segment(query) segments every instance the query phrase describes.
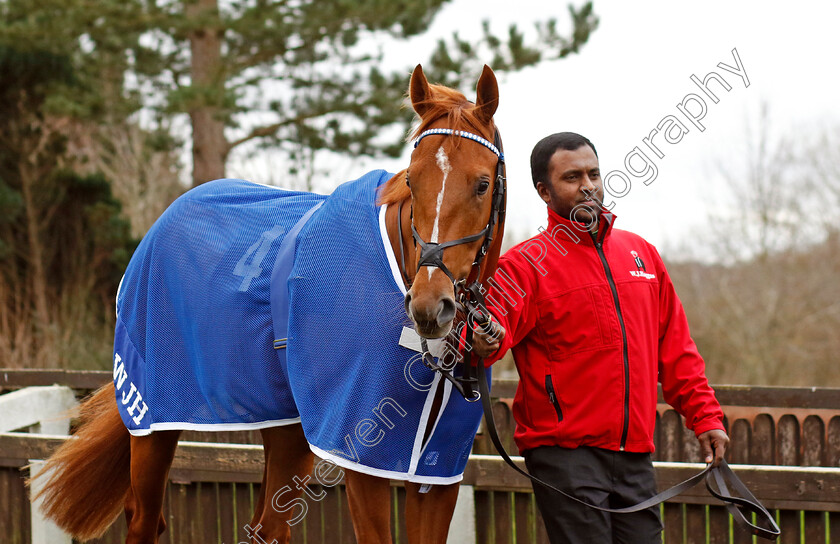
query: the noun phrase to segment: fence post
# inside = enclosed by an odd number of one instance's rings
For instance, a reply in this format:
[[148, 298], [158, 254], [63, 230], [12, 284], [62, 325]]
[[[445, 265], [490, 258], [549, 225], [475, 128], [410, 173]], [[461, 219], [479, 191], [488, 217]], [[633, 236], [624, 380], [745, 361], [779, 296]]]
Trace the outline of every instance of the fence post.
[[[72, 540], [70, 536], [61, 531], [56, 525], [42, 516], [40, 509], [43, 500], [39, 499], [31, 503], [31, 544], [72, 544]], [[30, 492], [30, 500], [41, 488], [47, 478], [47, 474], [40, 478], [34, 478], [43, 470], [44, 460], [30, 460], [30, 476], [32, 480]]]
[[447, 540], [447, 544], [476, 543], [475, 491], [474, 486], [468, 485], [461, 485], [458, 492], [458, 496]]

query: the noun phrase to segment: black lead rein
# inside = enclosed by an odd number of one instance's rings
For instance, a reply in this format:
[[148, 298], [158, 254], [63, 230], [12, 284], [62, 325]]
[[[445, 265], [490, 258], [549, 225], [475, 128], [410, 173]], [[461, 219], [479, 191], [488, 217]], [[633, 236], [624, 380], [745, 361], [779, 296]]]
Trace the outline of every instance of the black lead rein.
[[[463, 363], [465, 368], [473, 367], [477, 368], [479, 389], [488, 434], [501, 457], [516, 471], [536, 483], [562, 495], [571, 500], [598, 511], [617, 514], [638, 512], [657, 505], [694, 487], [703, 479], [710, 494], [724, 503], [737, 525], [754, 535], [770, 540], [775, 540], [780, 534], [780, 530], [773, 517], [733, 472], [724, 459], [717, 468], [709, 464], [703, 471], [672, 487], [644, 501], [629, 507], [614, 509], [597, 506], [582, 500], [528, 473], [516, 465], [507, 453], [499, 437], [492, 409], [488, 379], [483, 359], [477, 357], [477, 362], [473, 366], [473, 354], [469, 349], [472, 338], [472, 326], [467, 325], [467, 351]], [[473, 284], [467, 290], [468, 299], [464, 302], [466, 313], [488, 334], [492, 332], [492, 325], [485, 308], [483, 294], [477, 285]], [[758, 522], [767, 527], [757, 525], [748, 520], [750, 512], [756, 514]], [[727, 483], [728, 482], [741, 497], [731, 496]], [[717, 490], [711, 485], [712, 478], [716, 482]]]

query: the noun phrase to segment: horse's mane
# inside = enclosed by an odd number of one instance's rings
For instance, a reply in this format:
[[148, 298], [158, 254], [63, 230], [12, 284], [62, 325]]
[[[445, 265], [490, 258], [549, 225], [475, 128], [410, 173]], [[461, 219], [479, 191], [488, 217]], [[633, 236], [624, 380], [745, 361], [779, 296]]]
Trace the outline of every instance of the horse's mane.
[[[430, 84], [431, 94], [429, 99], [416, 105], [425, 108], [424, 114], [407, 140], [412, 140], [431, 126], [435, 122], [444, 117], [447, 118], [447, 128], [477, 133], [492, 141], [492, 128], [483, 124], [475, 114], [474, 104], [468, 101], [461, 92], [441, 85]], [[379, 205], [399, 203], [410, 198], [410, 191], [405, 182], [405, 176], [406, 170], [402, 170], [382, 186], [378, 199]], [[461, 139], [456, 137], [455, 146], [459, 145]]]

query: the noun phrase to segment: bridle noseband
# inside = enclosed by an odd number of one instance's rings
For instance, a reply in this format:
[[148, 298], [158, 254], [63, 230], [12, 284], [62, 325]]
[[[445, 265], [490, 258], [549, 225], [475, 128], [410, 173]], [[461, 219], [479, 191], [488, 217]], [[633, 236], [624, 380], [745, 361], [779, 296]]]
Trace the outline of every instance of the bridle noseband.
[[[423, 131], [414, 142], [415, 149], [423, 138], [433, 135], [445, 135], [462, 137], [480, 144], [491, 150], [497, 158], [491, 210], [487, 225], [479, 232], [472, 235], [441, 243], [427, 242], [418, 234], [413, 222], [413, 207], [411, 217], [412, 235], [415, 245], [419, 245], [421, 250], [415, 274], [424, 266], [439, 268], [451, 279], [456, 292], [456, 298], [465, 313], [476, 315], [476, 308], [483, 305], [483, 288], [480, 283], [480, 267], [494, 239], [494, 229], [505, 220], [505, 192], [506, 188], [505, 165], [501, 139], [498, 129], [494, 129], [494, 144], [479, 135], [464, 131], [442, 128]], [[467, 401], [474, 402], [480, 399], [476, 370], [469, 355], [464, 362], [462, 375], [457, 377], [436, 362], [430, 352], [425, 338], [421, 337], [422, 357], [426, 366], [434, 371], [440, 372]], [[443, 252], [447, 248], [476, 241], [484, 238], [472, 265], [475, 275], [473, 282], [467, 287], [467, 279], [457, 280], [443, 262]], [[402, 270], [406, 283], [410, 288], [411, 282], [406, 271], [404, 246], [402, 232], [402, 202], [398, 214], [398, 232]], [[467, 345], [472, 340], [472, 329], [467, 326]], [[406, 172], [406, 185], [411, 185]], [[485, 321], [482, 325], [489, 326], [489, 321]]]

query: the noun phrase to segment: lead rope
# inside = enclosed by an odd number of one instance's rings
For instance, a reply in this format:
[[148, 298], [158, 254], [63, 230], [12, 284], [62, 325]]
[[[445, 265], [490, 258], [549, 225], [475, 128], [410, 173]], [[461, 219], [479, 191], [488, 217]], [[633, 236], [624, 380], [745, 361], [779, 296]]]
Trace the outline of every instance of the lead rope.
[[[703, 471], [672, 487], [644, 501], [629, 507], [614, 509], [597, 506], [582, 500], [530, 474], [516, 465], [507, 453], [499, 437], [493, 414], [486, 368], [483, 359], [477, 358], [479, 392], [482, 403], [487, 432], [500, 456], [517, 472], [539, 485], [558, 493], [571, 500], [595, 510], [608, 513], [623, 514], [641, 511], [657, 505], [694, 487], [703, 479], [710, 494], [723, 502], [738, 526], [756, 536], [773, 541], [780, 535], [780, 530], [773, 517], [760, 503], [734, 473], [723, 459], [717, 468], [709, 464]], [[485, 317], [481, 309], [484, 305], [483, 297], [478, 289], [470, 289], [467, 310], [485, 319], [476, 322], [489, 334], [493, 331], [489, 315]], [[756, 514], [759, 523], [763, 521], [767, 528], [754, 524], [744, 514]], [[731, 496], [726, 483], [727, 479], [742, 497]], [[468, 349], [464, 364], [472, 365], [473, 354]], [[472, 326], [467, 326], [467, 347], [471, 336]], [[716, 482], [718, 490], [713, 489], [710, 483], [713, 478]]]

